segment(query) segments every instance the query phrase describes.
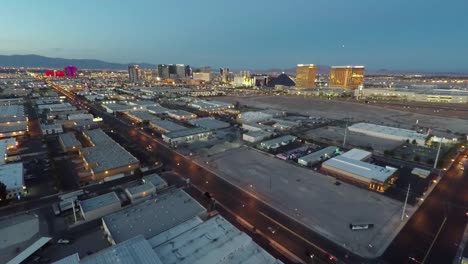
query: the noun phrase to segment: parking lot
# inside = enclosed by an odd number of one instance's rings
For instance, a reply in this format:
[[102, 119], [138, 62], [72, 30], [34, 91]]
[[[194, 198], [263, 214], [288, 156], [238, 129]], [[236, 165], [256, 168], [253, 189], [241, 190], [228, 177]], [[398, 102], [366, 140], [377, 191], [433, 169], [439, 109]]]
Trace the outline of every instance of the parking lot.
[[[289, 163], [275, 158], [271, 155], [250, 148], [243, 147], [218, 154], [208, 159], [199, 161], [207, 166], [220, 176], [261, 199], [272, 206], [307, 226], [312, 230], [340, 245], [364, 257], [374, 257], [380, 255], [397, 233], [400, 225], [400, 217], [403, 203], [380, 194], [363, 189], [347, 183], [335, 185], [336, 179]], [[374, 223], [374, 228], [358, 232], [350, 230], [349, 223]], [[408, 210], [409, 215], [414, 208], [409, 205]]]

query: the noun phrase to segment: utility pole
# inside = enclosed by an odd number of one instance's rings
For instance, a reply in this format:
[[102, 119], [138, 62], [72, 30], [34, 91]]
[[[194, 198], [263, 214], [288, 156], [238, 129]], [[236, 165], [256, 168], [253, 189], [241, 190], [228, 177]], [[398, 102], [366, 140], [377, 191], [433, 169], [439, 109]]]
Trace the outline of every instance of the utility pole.
[[74, 217], [75, 223], [77, 222], [77, 218], [75, 208], [75, 202], [73, 199], [72, 204], [72, 208]]
[[442, 142], [444, 138], [443, 137], [439, 143], [438, 151], [437, 152], [435, 161], [433, 166], [434, 170], [437, 166], [438, 161], [441, 148]]
[[410, 190], [410, 185], [409, 183], [407, 192], [406, 196], [405, 201], [403, 208], [401, 217], [401, 221], [403, 221], [406, 209], [408, 199]]
[[348, 120], [347, 120], [345, 129], [343, 143], [343, 147], [345, 147], [346, 143], [347, 136], [348, 126]]

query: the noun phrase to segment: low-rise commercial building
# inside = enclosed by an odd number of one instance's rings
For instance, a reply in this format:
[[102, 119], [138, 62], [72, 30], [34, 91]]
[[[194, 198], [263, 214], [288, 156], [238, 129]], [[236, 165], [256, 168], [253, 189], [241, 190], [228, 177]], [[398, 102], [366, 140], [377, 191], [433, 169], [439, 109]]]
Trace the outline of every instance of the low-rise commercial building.
[[159, 121], [151, 122], [151, 127], [157, 130], [163, 134], [188, 129], [187, 127], [180, 125], [171, 121], [165, 120], [161, 120]]
[[73, 132], [68, 132], [59, 135], [59, 142], [63, 151], [65, 152], [74, 151], [78, 151], [82, 146], [80, 142], [78, 140]]
[[358, 98], [365, 99], [381, 99], [386, 100], [424, 102], [447, 103], [468, 103], [468, 91], [464, 90], [454, 89], [426, 89], [390, 88], [367, 88], [363, 89], [359, 89], [354, 91], [354, 95]]
[[26, 193], [26, 188], [24, 184], [24, 174], [23, 163], [11, 163], [5, 164], [0, 166], [0, 180], [6, 187], [7, 194], [6, 199], [21, 199]]
[[143, 176], [143, 183], [151, 183], [156, 189], [156, 191], [167, 188], [168, 187], [168, 183], [157, 174], [155, 173], [149, 175]]
[[115, 245], [138, 235], [142, 235], [147, 239], [155, 236], [184, 222], [198, 216], [202, 218], [206, 218], [207, 210], [190, 196], [182, 190], [178, 189], [164, 194], [157, 199], [151, 199], [130, 207], [126, 208], [102, 218], [104, 231], [109, 241]]
[[429, 170], [427, 170], [419, 168], [414, 168], [411, 172], [412, 175], [415, 175], [419, 177], [424, 179], [428, 178], [431, 174], [431, 171]]
[[217, 101], [213, 101], [201, 100], [197, 99], [188, 103], [188, 106], [197, 110], [210, 113], [216, 113], [223, 112], [228, 110], [232, 110], [235, 108], [233, 104]]
[[156, 187], [150, 182], [131, 187], [125, 189], [125, 192], [128, 197], [132, 203], [136, 202], [136, 201], [156, 195]]
[[357, 123], [348, 127], [348, 131], [364, 134], [370, 136], [392, 140], [399, 141], [404, 141], [408, 140], [411, 142], [415, 142], [419, 145], [424, 146], [426, 143], [426, 139], [429, 135], [419, 133], [415, 131], [411, 130], [398, 128], [379, 125], [372, 124], [368, 123]]
[[206, 117], [204, 118], [193, 119], [188, 122], [195, 126], [205, 128], [210, 130], [214, 130], [226, 128], [230, 126], [230, 124], [216, 119], [212, 117]]
[[280, 146], [284, 146], [289, 144], [293, 142], [297, 139], [297, 137], [290, 135], [286, 135], [280, 137], [265, 141], [260, 143], [260, 147], [267, 150], [280, 148]]
[[[244, 263], [267, 264], [278, 264], [283, 263], [276, 259], [259, 246], [246, 234], [235, 227], [221, 216], [216, 216], [178, 235], [166, 240], [162, 243], [158, 243], [158, 239], [148, 241], [153, 249], [163, 263], [177, 263], [181, 264], [202, 263]], [[187, 241], [193, 241], [188, 244]]]
[[336, 154], [338, 154], [339, 148], [334, 146], [329, 146], [325, 148], [312, 153], [304, 156], [298, 159], [298, 163], [301, 165], [306, 166], [312, 166], [317, 164], [322, 161], [324, 161], [332, 157]]
[[149, 123], [153, 123], [161, 120], [161, 119], [154, 115], [144, 111], [129, 111], [131, 112], [127, 112], [127, 116], [129, 117], [136, 122], [141, 123], [147, 122]]
[[261, 141], [272, 136], [273, 134], [273, 133], [261, 130], [256, 130], [258, 131], [250, 131], [242, 135], [244, 141], [246, 141], [252, 143], [260, 142]]
[[116, 193], [115, 192], [112, 192], [101, 195], [85, 200], [79, 202], [79, 206], [81, 210], [84, 220], [88, 221], [99, 218], [114, 212], [121, 208], [121, 202]]
[[341, 155], [336, 157], [335, 157], [328, 160], [323, 163], [321, 169], [326, 172], [342, 178], [348, 181], [354, 182], [360, 185], [366, 186], [368, 188], [380, 192], [386, 191], [394, 182], [397, 178], [397, 169], [388, 166], [384, 167], [379, 166], [354, 159]]
[[133, 174], [135, 170], [139, 168], [140, 165], [138, 159], [136, 158], [106, 134], [100, 129], [96, 129], [92, 130], [83, 131], [83, 134], [93, 146], [91, 147], [83, 148], [79, 150], [80, 155], [83, 159], [85, 166], [85, 168], [91, 172], [91, 180], [95, 181], [119, 174], [125, 174], [123, 175]]
[[25, 135], [28, 131], [28, 119], [24, 113], [24, 105], [0, 105], [0, 138], [13, 137]]
[[372, 154], [371, 152], [355, 148], [341, 154], [341, 157], [343, 157], [355, 160], [361, 161], [365, 161], [371, 158]]
[[158, 105], [156, 106], [147, 106], [146, 108], [149, 113], [154, 114], [160, 115], [162, 114], [166, 114], [174, 110]]
[[172, 132], [165, 134], [162, 135], [163, 140], [167, 143], [171, 144], [172, 145], [177, 145], [183, 143], [191, 143], [196, 141], [207, 140], [213, 133], [213, 132], [204, 128], [199, 127], [199, 128], [186, 129]]
[[17, 147], [18, 143], [15, 138], [7, 138], [3, 139], [0, 139], [0, 165], [4, 164], [10, 161], [16, 157], [17, 151]]
[[41, 124], [41, 130], [43, 135], [47, 135], [58, 134], [63, 133], [63, 128], [61, 124]]
[[181, 110], [173, 110], [175, 111], [168, 112], [169, 117], [179, 120], [188, 120], [193, 119], [197, 117], [197, 115], [187, 111]]

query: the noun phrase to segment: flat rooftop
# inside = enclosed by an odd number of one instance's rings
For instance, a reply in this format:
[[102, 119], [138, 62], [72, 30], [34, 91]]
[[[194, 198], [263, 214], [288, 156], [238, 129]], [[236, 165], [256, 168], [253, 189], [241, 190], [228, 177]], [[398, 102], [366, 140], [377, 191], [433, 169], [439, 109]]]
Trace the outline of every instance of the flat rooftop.
[[178, 116], [193, 116], [196, 114], [183, 110], [174, 110], [170, 112], [170, 114]]
[[152, 122], [152, 126], [153, 125], [161, 129], [171, 132], [187, 129], [187, 127], [185, 127], [176, 123], [169, 121], [165, 120], [161, 120], [161, 121]]
[[24, 116], [24, 106], [22, 105], [18, 105], [12, 104], [14, 105], [1, 105], [0, 108], [0, 117], [20, 117]]
[[384, 134], [399, 136], [399, 137], [411, 139], [418, 139], [425, 140], [427, 136], [426, 134], [417, 133], [416, 131], [412, 130], [405, 129], [393, 127], [379, 125], [368, 123], [356, 123], [349, 127], [350, 131], [361, 132], [359, 133], [374, 132]]
[[342, 156], [339, 157], [344, 157], [355, 160], [361, 161], [370, 157], [372, 154], [371, 152], [355, 148], [352, 149], [340, 155]]
[[[272, 207], [288, 215], [305, 226], [335, 243], [348, 249], [364, 257], [374, 258], [381, 255], [396, 235], [400, 222], [401, 211], [403, 203], [378, 193], [372, 192], [344, 182], [338, 186], [334, 184], [336, 179], [311, 170], [288, 163], [247, 147], [242, 147], [217, 154], [202, 160], [204, 165], [226, 180], [244, 190], [251, 192]], [[357, 232], [349, 229], [349, 223], [374, 223], [374, 228]], [[408, 211], [414, 210], [414, 206], [408, 205]], [[271, 191], [268, 185], [271, 176]], [[367, 245], [373, 244], [372, 248]], [[205, 164], [205, 160], [210, 162]]]
[[166, 181], [161, 177], [158, 174], [154, 173], [155, 174], [146, 175], [148, 176], [143, 176], [143, 180], [146, 182], [151, 182], [157, 189], [166, 187], [168, 185]]
[[158, 197], [130, 207], [128, 207], [110, 215], [103, 217], [103, 221], [106, 225], [114, 241], [119, 243], [137, 235], [143, 235], [146, 239], [155, 236], [167, 230], [192, 218], [206, 213], [206, 209], [195, 200], [182, 190], [178, 189]]
[[174, 111], [170, 109], [159, 105], [155, 105], [157, 106], [147, 106], [146, 109], [151, 112], [155, 114], [160, 114], [167, 113], [172, 111]]
[[324, 155], [328, 155], [329, 156], [336, 152], [340, 149], [339, 148], [334, 146], [329, 146], [325, 148], [299, 158], [299, 160], [302, 160], [308, 162], [315, 161], [319, 161]]
[[169, 240], [153, 248], [163, 263], [168, 264], [215, 263], [239, 263], [266, 264], [283, 263], [277, 260], [259, 246], [247, 235], [232, 225], [227, 220], [220, 216], [216, 216]]
[[80, 201], [80, 205], [82, 209], [83, 213], [86, 213], [116, 203], [121, 204], [120, 200], [115, 192], [112, 192], [94, 197], [86, 200]]
[[230, 125], [229, 123], [222, 121], [216, 119], [212, 117], [204, 117], [206, 118], [201, 118], [190, 120], [189, 123], [198, 127], [201, 127], [212, 130], [220, 129], [229, 127]]
[[23, 163], [7, 163], [9, 164], [4, 164], [0, 166], [0, 182], [4, 183], [6, 185], [6, 189], [9, 190], [20, 189], [24, 186], [23, 169]]
[[138, 185], [131, 187], [130, 187], [126, 189], [131, 195], [140, 194], [138, 193], [148, 192], [152, 191], [155, 187], [151, 182], [146, 182], [148, 183]]
[[195, 128], [180, 130], [172, 132], [170, 132], [164, 135], [165, 137], [172, 138], [177, 138], [184, 137], [201, 134], [210, 132], [211, 131], [207, 129], [202, 127], [198, 127], [196, 128]]
[[384, 182], [391, 176], [396, 172], [396, 169], [391, 169], [379, 166], [373, 164], [350, 158], [341, 155], [334, 158], [328, 160], [323, 163], [322, 166], [330, 167], [341, 171], [350, 173], [371, 180], [375, 180], [380, 182]]
[[139, 119], [143, 121], [145, 121], [146, 120], [151, 122], [160, 121], [161, 119], [154, 115], [144, 111], [132, 111], [128, 113], [129, 116], [133, 118]]
[[280, 145], [285, 142], [290, 142], [296, 140], [297, 137], [290, 135], [287, 135], [283, 136], [269, 140], [261, 142], [261, 145], [264, 146], [269, 147], [277, 145]]
[[80, 141], [78, 141], [74, 133], [72, 132], [68, 132], [59, 135], [59, 139], [66, 148], [73, 147], [81, 147], [81, 145]]
[[79, 264], [119, 264], [117, 263], [126, 264], [163, 264], [157, 255], [153, 250], [147, 240], [142, 236], [137, 236], [128, 240], [98, 252], [92, 255], [86, 257], [81, 260]]

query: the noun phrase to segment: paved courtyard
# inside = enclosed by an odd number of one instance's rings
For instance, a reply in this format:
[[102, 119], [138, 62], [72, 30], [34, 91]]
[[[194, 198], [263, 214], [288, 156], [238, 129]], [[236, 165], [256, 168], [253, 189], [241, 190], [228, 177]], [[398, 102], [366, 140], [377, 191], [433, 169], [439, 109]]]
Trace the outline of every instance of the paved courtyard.
[[[361, 256], [371, 258], [381, 255], [397, 233], [401, 224], [400, 219], [403, 203], [379, 194], [345, 183], [335, 186], [335, 179], [309, 169], [303, 168], [275, 158], [260, 151], [245, 147], [242, 147], [215, 155], [208, 159], [210, 168], [216, 173], [232, 183], [260, 198], [276, 209], [299, 221], [321, 235]], [[374, 228], [360, 231], [352, 231], [349, 227], [350, 223], [374, 224]], [[412, 212], [415, 208], [410, 207], [408, 212]], [[270, 188], [270, 176], [271, 178], [271, 191]]]

